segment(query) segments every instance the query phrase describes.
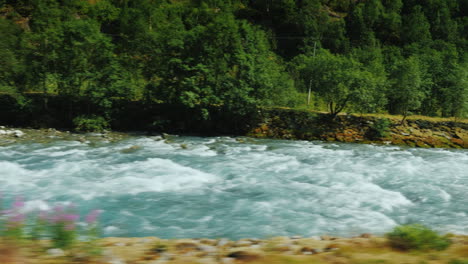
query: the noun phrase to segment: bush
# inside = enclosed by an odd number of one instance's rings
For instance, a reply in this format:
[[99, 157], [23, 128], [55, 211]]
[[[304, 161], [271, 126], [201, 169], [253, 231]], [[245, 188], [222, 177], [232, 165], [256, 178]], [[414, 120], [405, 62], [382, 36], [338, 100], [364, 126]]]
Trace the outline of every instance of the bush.
[[388, 118], [380, 118], [382, 119], [378, 119], [370, 128], [371, 136], [374, 138], [384, 138], [388, 136], [389, 135], [391, 122]]
[[468, 264], [468, 260], [453, 260], [448, 263], [450, 264]]
[[109, 124], [107, 120], [100, 116], [91, 115], [93, 116], [79, 116], [74, 119], [73, 122], [76, 131], [81, 132], [100, 132], [108, 128]]
[[422, 225], [416, 224], [406, 225], [395, 227], [393, 231], [385, 235], [389, 241], [390, 245], [394, 248], [404, 250], [444, 250], [451, 244], [450, 240], [446, 237], [440, 236], [434, 231]]

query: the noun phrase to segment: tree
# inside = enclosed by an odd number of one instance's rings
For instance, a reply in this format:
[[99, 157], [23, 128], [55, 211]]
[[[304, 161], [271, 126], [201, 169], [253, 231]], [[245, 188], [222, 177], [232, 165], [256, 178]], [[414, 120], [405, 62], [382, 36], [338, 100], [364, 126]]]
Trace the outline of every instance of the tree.
[[411, 14], [403, 19], [403, 27], [402, 38], [405, 43], [422, 42], [427, 42], [431, 40], [430, 25], [423, 11], [421, 6], [417, 5], [413, 9]]
[[372, 91], [376, 86], [376, 81], [374, 75], [370, 72], [366, 71], [360, 63], [350, 58], [332, 54], [325, 50], [321, 50], [316, 56], [304, 55], [300, 55], [293, 60], [293, 64], [300, 79], [303, 83], [308, 83], [311, 79], [312, 89], [320, 98], [326, 102], [330, 114], [333, 118], [348, 105], [354, 103], [362, 104], [374, 100]]
[[418, 109], [421, 105], [422, 100], [425, 98], [425, 91], [421, 90], [421, 86], [422, 82], [418, 59], [416, 57], [412, 56], [398, 63], [395, 70], [391, 74], [392, 80], [392, 84], [389, 96], [390, 98], [390, 103], [394, 112], [403, 115], [402, 124], [411, 110]]

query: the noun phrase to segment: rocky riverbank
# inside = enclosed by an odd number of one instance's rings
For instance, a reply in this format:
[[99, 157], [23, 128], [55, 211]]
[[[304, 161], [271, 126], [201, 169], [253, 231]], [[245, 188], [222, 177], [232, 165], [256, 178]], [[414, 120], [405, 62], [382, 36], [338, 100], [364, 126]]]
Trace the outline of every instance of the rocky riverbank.
[[332, 119], [327, 114], [323, 114], [289, 109], [266, 109], [260, 112], [261, 120], [258, 125], [251, 129], [247, 135], [262, 138], [270, 138], [331, 141], [354, 143], [370, 143], [400, 145], [425, 148], [468, 148], [468, 123], [451, 121], [436, 121], [420, 119], [407, 119], [402, 123], [400, 118], [393, 117], [385, 118], [372, 116], [340, 115]]
[[[468, 122], [440, 121], [421, 119], [407, 119], [402, 123], [400, 118], [390, 116], [385, 118], [373, 116], [339, 115], [332, 119], [327, 114], [289, 109], [273, 108], [275, 109], [262, 109], [253, 120], [256, 120], [245, 135], [260, 138], [269, 138], [303, 140], [314, 140], [333, 141], [351, 143], [369, 143], [426, 148], [459, 148], [464, 149], [468, 148]], [[43, 143], [55, 140], [73, 140], [91, 143], [117, 141], [127, 137], [131, 134], [112, 131], [105, 131], [101, 133], [75, 133], [68, 131], [62, 131], [51, 128], [47, 129], [11, 128], [0, 126], [0, 145], [24, 142], [39, 142]]]
[[175, 239], [167, 240], [154, 237], [138, 238], [107, 238], [101, 239], [95, 244], [101, 253], [94, 255], [89, 255], [90, 248], [83, 247], [79, 250], [46, 249], [47, 242], [43, 241], [17, 246], [0, 244], [0, 263], [7, 264], [34, 264], [90, 263], [109, 264], [196, 264], [275, 263], [330, 263], [337, 264], [392, 263], [398, 264], [407, 263], [467, 263], [453, 261], [466, 261], [468, 257], [468, 236], [450, 236], [452, 244], [448, 249], [441, 251], [407, 252], [392, 249], [384, 237], [375, 237], [369, 234], [365, 234], [354, 238], [343, 238], [326, 236], [306, 238], [298, 237], [276, 237], [268, 239], [243, 239], [236, 241], [224, 239]]
[[101, 133], [75, 133], [68, 131], [62, 131], [51, 128], [47, 129], [14, 128], [2, 126], [0, 126], [0, 146], [23, 142], [46, 143], [57, 140], [63, 140], [78, 141], [84, 143], [111, 142], [122, 140], [130, 135], [124, 133], [109, 131], [105, 131]]

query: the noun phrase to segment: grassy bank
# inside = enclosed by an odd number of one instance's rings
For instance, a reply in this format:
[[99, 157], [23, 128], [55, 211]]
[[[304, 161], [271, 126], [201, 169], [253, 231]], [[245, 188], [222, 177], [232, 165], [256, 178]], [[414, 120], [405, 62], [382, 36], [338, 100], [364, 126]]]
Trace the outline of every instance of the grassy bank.
[[468, 148], [468, 122], [464, 119], [433, 118], [429, 117], [411, 116], [404, 120], [401, 116], [374, 114], [341, 114], [333, 118], [325, 113], [301, 109], [277, 108], [270, 108], [259, 111], [259, 124], [249, 131], [248, 135], [255, 137], [308, 140], [315, 140], [334, 141], [352, 143], [369, 143], [403, 145], [413, 147], [432, 148]]
[[441, 250], [432, 249], [422, 250], [404, 250], [393, 248], [387, 237], [376, 237], [366, 234], [359, 237], [351, 238], [341, 238], [326, 236], [313, 238], [277, 237], [262, 240], [256, 239], [244, 239], [237, 241], [231, 241], [223, 239], [173, 239], [167, 240], [154, 237], [138, 238], [104, 238], [97, 241], [96, 246], [101, 250], [99, 254], [90, 256], [83, 249], [51, 250], [47, 241], [33, 242], [24, 242], [20, 244], [15, 244], [5, 240], [0, 244], [0, 263], [18, 264], [33, 263], [43, 264], [88, 263], [107, 263], [111, 264], [120, 263], [147, 264], [165, 263], [170, 264], [246, 263], [257, 264], [275, 263], [308, 264], [322, 263], [345, 264], [375, 264], [379, 263], [398, 264], [406, 263], [423, 264], [468, 264], [468, 236], [449, 235], [451, 244], [447, 249]]

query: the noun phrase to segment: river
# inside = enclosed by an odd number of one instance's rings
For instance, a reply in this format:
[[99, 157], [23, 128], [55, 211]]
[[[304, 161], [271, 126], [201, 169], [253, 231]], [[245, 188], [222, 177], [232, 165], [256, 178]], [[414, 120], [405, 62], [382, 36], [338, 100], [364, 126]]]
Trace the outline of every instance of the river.
[[224, 237], [234, 239], [249, 237], [261, 238], [288, 235], [326, 235], [351, 236], [366, 232], [381, 234], [389, 231], [394, 225], [409, 223], [422, 223], [439, 231], [468, 234], [468, 150], [416, 149], [402, 147], [369, 145], [222, 137], [173, 137], [167, 140], [156, 137], [137, 136], [115, 143], [105, 142], [91, 143], [72, 141], [57, 141], [50, 143], [23, 143], [0, 147], [0, 190], [7, 201], [21, 195], [27, 201], [26, 209], [47, 209], [53, 203], [70, 202], [75, 204], [78, 211], [86, 212], [92, 209], [102, 209], [101, 227], [105, 236], [155, 236], [166, 238]]

